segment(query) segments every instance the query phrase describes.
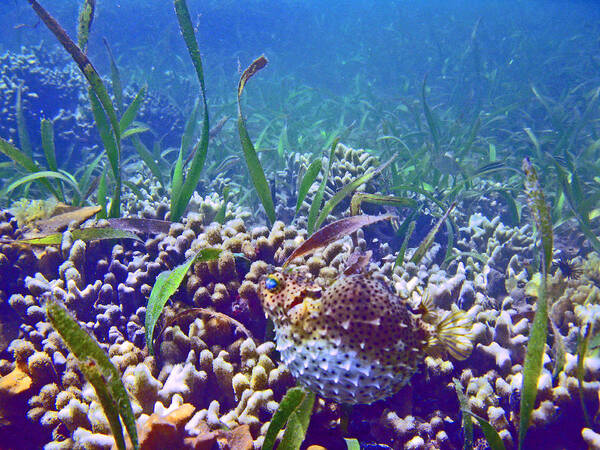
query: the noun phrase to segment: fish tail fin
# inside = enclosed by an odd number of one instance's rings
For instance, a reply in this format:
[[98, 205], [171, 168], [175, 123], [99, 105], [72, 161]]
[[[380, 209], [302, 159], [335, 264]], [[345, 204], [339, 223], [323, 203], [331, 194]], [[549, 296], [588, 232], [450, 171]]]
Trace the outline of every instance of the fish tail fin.
[[469, 356], [473, 348], [472, 322], [471, 318], [463, 311], [459, 310], [455, 310], [447, 313], [436, 325], [436, 332], [432, 339], [433, 343], [440, 343], [451, 356], [458, 360], [464, 360]]

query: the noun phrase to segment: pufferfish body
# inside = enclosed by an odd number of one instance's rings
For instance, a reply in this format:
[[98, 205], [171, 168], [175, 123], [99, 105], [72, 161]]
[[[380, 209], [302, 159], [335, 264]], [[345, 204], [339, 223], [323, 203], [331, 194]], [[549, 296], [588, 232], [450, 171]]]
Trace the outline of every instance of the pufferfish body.
[[274, 323], [277, 348], [280, 352], [282, 360], [295, 378], [309, 389], [325, 398], [348, 404], [368, 404], [394, 394], [409, 381], [428, 351], [442, 346], [456, 358], [463, 359], [468, 356], [472, 348], [469, 332], [471, 320], [462, 312], [449, 313], [440, 321], [427, 303], [421, 306], [422, 315], [411, 312], [406, 302], [394, 294], [381, 282], [361, 274], [343, 276], [325, 289], [300, 274], [274, 272], [261, 278], [259, 292], [263, 308]]

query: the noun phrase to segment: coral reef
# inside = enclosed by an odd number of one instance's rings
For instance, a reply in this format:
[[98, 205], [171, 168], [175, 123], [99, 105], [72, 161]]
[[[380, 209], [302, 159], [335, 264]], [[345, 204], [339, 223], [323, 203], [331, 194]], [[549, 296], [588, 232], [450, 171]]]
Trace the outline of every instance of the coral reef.
[[[137, 194], [127, 187], [123, 191], [123, 208], [129, 215], [153, 219], [168, 220], [170, 216], [170, 200], [169, 195], [146, 167], [138, 164], [128, 170], [135, 169], [129, 177], [130, 182], [143, 194], [143, 199], [139, 198]], [[195, 191], [190, 199], [187, 209], [187, 220], [209, 224], [214, 221], [224, 202], [222, 197], [216, 192], [223, 192], [223, 187], [214, 189], [215, 185], [228, 182], [219, 175], [216, 179], [211, 180], [210, 186], [207, 191], [213, 193], [202, 196]], [[225, 221], [236, 219], [248, 220], [252, 215], [249, 209], [238, 204], [230, 197], [225, 208]]]
[[[213, 218], [222, 204], [215, 195], [195, 196], [182, 223], [173, 223], [167, 233], [146, 236], [144, 242], [73, 241], [67, 231], [60, 247], [35, 253], [26, 247], [1, 244], [2, 269], [12, 280], [3, 286], [2, 299], [19, 323], [0, 360], [0, 406], [10, 427], [25, 426], [36, 431], [47, 448], [108, 448], [114, 444], [108, 423], [93, 389], [83, 377], [74, 358], [46, 320], [42, 305], [50, 295], [64, 304], [83, 327], [97, 339], [119, 371], [130, 394], [141, 440], [149, 445], [178, 441], [183, 449], [205, 442], [242, 442], [243, 448], [259, 448], [272, 416], [287, 389], [295, 383], [275, 352], [257, 294], [259, 278], [273, 265], [279, 265], [307, 237], [304, 228], [277, 222], [271, 227], [251, 225], [241, 219], [234, 205], [226, 217], [238, 217], [218, 225]], [[383, 444], [396, 448], [455, 448], [461, 441], [458, 403], [451, 379], [460, 379], [472, 411], [492, 423], [509, 449], [515, 445], [522, 369], [535, 299], [527, 255], [533, 254], [533, 243], [526, 228], [511, 228], [477, 213], [469, 218], [456, 216], [461, 234], [457, 248], [487, 256], [483, 260], [461, 257], [446, 266], [438, 265], [445, 248], [435, 241], [418, 265], [410, 262], [394, 268], [389, 245], [360, 230], [354, 238], [346, 237], [291, 262], [289, 270], [305, 272], [326, 286], [345, 270], [349, 256], [356, 250], [376, 249], [389, 255], [380, 260], [373, 258], [364, 269], [372, 276], [383, 281], [415, 309], [426, 294], [441, 311], [462, 308], [473, 320], [474, 352], [466, 361], [427, 356], [409, 385], [395, 395], [369, 406], [358, 405], [345, 420], [338, 404], [318, 399], [309, 436], [310, 442], [328, 447], [339, 445], [343, 420], [348, 421], [348, 433], [361, 437], [361, 442]], [[569, 438], [595, 442], [594, 430], [578, 427], [567, 417], [580, 413], [576, 337], [586, 320], [597, 320], [599, 255], [592, 253], [576, 260], [583, 270], [580, 278], [567, 278], [557, 268], [550, 279], [551, 315], [566, 345], [565, 369], [553, 378], [556, 361], [551, 350], [546, 353], [528, 443], [543, 445], [546, 431], [560, 426]], [[206, 246], [223, 250], [216, 261], [195, 263], [183, 285], [167, 304], [155, 336], [156, 357], [149, 356], [144, 338], [145, 305], [157, 274], [181, 263]], [[597, 408], [600, 371], [600, 359], [590, 354], [584, 364], [583, 400], [591, 412]], [[16, 220], [4, 211], [0, 228], [5, 239], [19, 236]], [[141, 206], [132, 199], [130, 206], [143, 216], [166, 217], [157, 210], [168, 211], [159, 201], [153, 212], [150, 202]], [[210, 310], [230, 317], [244, 325], [243, 329]], [[164, 194], [152, 187], [158, 198]], [[408, 248], [407, 259], [416, 250]]]
[[[22, 323], [0, 364], [2, 402], [21, 405], [11, 413], [25, 419], [31, 427], [40, 427], [51, 448], [88, 445], [105, 448], [113, 443], [108, 424], [93, 390], [85, 381], [72, 356], [44, 318], [43, 301], [49, 294], [59, 299], [107, 351], [129, 390], [142, 439], [155, 442], [171, 438], [188, 444], [197, 439], [234, 439], [233, 435], [220, 435], [223, 425], [251, 438], [254, 449], [260, 447], [271, 417], [287, 388], [295, 382], [274, 354], [274, 345], [265, 334], [265, 320], [257, 295], [258, 281], [271, 264], [279, 265], [306, 237], [304, 230], [277, 221], [272, 227], [249, 226], [241, 219], [229, 220], [223, 225], [213, 222], [217, 197], [195, 199], [183, 224], [173, 224], [168, 233], [147, 237], [145, 243], [125, 242], [118, 244], [64, 240], [62, 249], [48, 249], [39, 256], [24, 247], [3, 245], [2, 253], [8, 261], [30, 261], [15, 272], [21, 275], [1, 293]], [[425, 448], [428, 441], [443, 449], [460, 443], [460, 424], [455, 419], [458, 406], [451, 378], [460, 378], [472, 410], [492, 423], [509, 449], [515, 444], [522, 365], [534, 306], [528, 285], [532, 282], [521, 255], [533, 249], [525, 229], [510, 228], [476, 214], [461, 229], [461, 245], [489, 256], [487, 265], [474, 260], [456, 261], [443, 270], [436, 262], [443, 247], [435, 242], [418, 266], [410, 262], [392, 271], [393, 259], [372, 260], [365, 269], [390, 286], [415, 308], [426, 291], [436, 307], [447, 310], [461, 306], [473, 318], [475, 347], [471, 358], [460, 362], [428, 357], [409, 386], [390, 398], [369, 406], [357, 406], [349, 418], [349, 431], [373, 442], [404, 448]], [[568, 280], [556, 269], [549, 285], [553, 316], [566, 344], [565, 369], [553, 379], [554, 359], [546, 356], [531, 428], [531, 442], [544, 442], [544, 430], [557, 425], [593, 443], [593, 432], [573, 428], [565, 419], [578, 409], [577, 358], [573, 340], [586, 317], [594, 317], [598, 280], [598, 257], [594, 252], [581, 262], [582, 277]], [[206, 246], [223, 250], [217, 261], [195, 263], [184, 285], [165, 308], [156, 342], [157, 358], [148, 356], [144, 340], [145, 304], [155, 277]], [[325, 286], [340, 276], [356, 246], [348, 236], [291, 263], [291, 270], [307, 272]], [[341, 412], [334, 403], [318, 401], [312, 443], [331, 443], [340, 437]], [[600, 364], [595, 356], [585, 358], [584, 400], [590, 409], [596, 405]], [[6, 237], [18, 236], [16, 221], [4, 212], [2, 228]], [[253, 336], [220, 317], [201, 312], [208, 310], [223, 313], [243, 323]], [[362, 251], [374, 246], [360, 230], [355, 242]], [[492, 281], [492, 269], [501, 278]]]

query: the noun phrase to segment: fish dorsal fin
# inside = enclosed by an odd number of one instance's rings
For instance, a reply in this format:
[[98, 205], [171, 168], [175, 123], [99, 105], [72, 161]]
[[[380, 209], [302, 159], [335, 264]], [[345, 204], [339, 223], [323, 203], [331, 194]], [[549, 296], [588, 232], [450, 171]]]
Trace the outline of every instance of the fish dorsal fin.
[[435, 336], [432, 336], [432, 343], [441, 343], [445, 350], [449, 352], [451, 356], [458, 360], [464, 360], [469, 356], [473, 348], [472, 323], [472, 319], [463, 311], [459, 310], [455, 310], [447, 313], [437, 324]]

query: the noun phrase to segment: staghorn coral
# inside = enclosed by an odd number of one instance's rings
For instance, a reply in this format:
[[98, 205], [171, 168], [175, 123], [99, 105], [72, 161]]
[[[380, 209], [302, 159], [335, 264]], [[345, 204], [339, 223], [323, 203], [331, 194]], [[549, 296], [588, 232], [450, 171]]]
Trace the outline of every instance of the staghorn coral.
[[595, 450], [600, 449], [600, 434], [595, 432], [589, 428], [583, 428], [581, 432], [583, 438], [586, 443], [590, 449]]
[[285, 161], [284, 168], [275, 172], [273, 179], [275, 188], [274, 191], [275, 199], [274, 199], [276, 214], [278, 218], [286, 223], [291, 223], [295, 215], [298, 188], [301, 182], [301, 178], [311, 163], [307, 156], [297, 152], [290, 152], [285, 155]]
[[[551, 277], [548, 289], [551, 303], [550, 316], [563, 334], [571, 334], [573, 326], [580, 327], [583, 323], [583, 318], [589, 316], [593, 317], [593, 314], [585, 314], [585, 310], [592, 310], [594, 306], [600, 304], [600, 270], [600, 259], [597, 253], [592, 252], [583, 260], [581, 277], [577, 279], [567, 279], [559, 270]], [[533, 288], [536, 282], [532, 281], [527, 286]], [[575, 313], [579, 309], [579, 314]]]
[[[136, 164], [140, 167], [127, 167], [124, 171], [131, 170], [129, 181], [137, 187], [145, 196], [141, 199], [125, 185], [122, 198], [123, 209], [133, 216], [165, 220], [170, 218], [170, 194], [155, 178], [146, 166], [140, 166], [141, 162]], [[223, 198], [216, 192], [222, 192], [223, 187], [211, 187], [206, 190], [212, 193], [201, 196], [195, 191], [190, 199], [187, 209], [187, 217], [183, 219], [185, 223], [189, 222], [207, 225], [214, 221], [219, 210], [223, 204]], [[234, 203], [235, 197], [230, 195], [225, 212], [225, 220], [241, 219], [246, 220], [253, 216], [249, 210]], [[211, 180], [211, 184], [217, 184], [223, 180], [217, 176], [216, 180]], [[197, 226], [192, 228], [198, 231]]]
[[[339, 143], [336, 147], [334, 153], [334, 161], [332, 165], [328, 186], [334, 194], [343, 186], [348, 184], [356, 178], [361, 176], [365, 173], [376, 169], [379, 164], [378, 159], [364, 149], [354, 149], [343, 144]], [[359, 190], [367, 192], [374, 192], [375, 185], [371, 182], [364, 186], [359, 186]]]
[[[467, 386], [466, 391], [469, 404], [473, 412], [487, 419], [499, 433], [507, 448], [512, 448], [517, 440], [512, 431], [518, 424], [518, 396], [522, 381], [521, 366], [517, 363], [512, 369], [512, 373], [505, 378], [501, 377], [498, 372], [492, 370], [480, 376], [475, 376], [471, 370], [464, 370], [461, 375], [461, 383]], [[531, 435], [535, 436], [533, 441], [543, 439], [543, 434], [550, 426], [559, 427], [565, 431], [564, 437], [567, 433], [575, 434], [579, 431], [569, 416], [579, 409], [576, 401], [577, 381], [572, 363], [575, 357], [568, 353], [567, 358], [570, 363], [554, 382], [548, 369], [543, 371], [538, 383], [538, 390], [535, 409], [532, 415]], [[592, 400], [599, 385], [598, 381], [584, 383], [584, 397], [588, 400]], [[595, 379], [597, 361], [586, 366], [586, 378]], [[550, 359], [546, 358], [545, 364], [549, 365]]]
[[[364, 149], [354, 149], [339, 142], [334, 151], [333, 161], [326, 186], [324, 198], [324, 202], [331, 198], [338, 191], [343, 187], [368, 172], [375, 170], [379, 165], [377, 158]], [[296, 216], [295, 212], [298, 187], [301, 180], [300, 176], [305, 172], [310, 163], [307, 157], [298, 153], [290, 153], [285, 160], [285, 168], [277, 172], [275, 176], [275, 202], [277, 217], [289, 223]], [[300, 207], [297, 224], [304, 227], [310, 206], [323, 178], [323, 174], [328, 166], [328, 154], [323, 156], [322, 170], [310, 188], [307, 196]], [[365, 184], [358, 186], [357, 190], [372, 193], [378, 192], [381, 182], [376, 177]], [[335, 208], [327, 220], [334, 220], [341, 217], [349, 208], [349, 198]]]
[[468, 220], [468, 225], [460, 228], [461, 238], [457, 240], [457, 248], [464, 252], [474, 251], [489, 255], [487, 265], [503, 274], [504, 274], [511, 257], [517, 253], [522, 258], [532, 258], [534, 245], [528, 225], [518, 228], [510, 227], [501, 222], [500, 217], [496, 216], [491, 220], [479, 213], [471, 215]]
[[[173, 342], [174, 346], [195, 347], [200, 351], [189, 350], [186, 359], [179, 363], [163, 365], [159, 373], [154, 358], [143, 359], [143, 354], [131, 342], [115, 343], [109, 347], [108, 352], [114, 365], [124, 373], [123, 379], [134, 400], [134, 412], [139, 416], [138, 424], [143, 430], [158, 418], [148, 422], [148, 414], [167, 415], [186, 401], [198, 409], [196, 421], [205, 420], [213, 430], [225, 422], [232, 427], [245, 424], [255, 440], [265, 431], [262, 426], [263, 419], [277, 408], [274, 392], [281, 396], [293, 382], [288, 372], [279, 366], [269, 357], [275, 347], [271, 342], [257, 346], [251, 338], [241, 341], [229, 338], [227, 350], [223, 347], [224, 337], [214, 336], [215, 330], [202, 319], [196, 319], [186, 333], [167, 334], [163, 342]], [[94, 392], [80, 374], [72, 357], [61, 358], [61, 353], [65, 351], [61, 339], [47, 328], [48, 334], [41, 343], [48, 352], [36, 350], [36, 346], [27, 340], [15, 340], [11, 347], [16, 369], [2, 378], [0, 397], [14, 408], [15, 398], [23, 393], [38, 392], [31, 396], [27, 417], [40, 423], [58, 439], [50, 445], [84, 446], [92, 442], [109, 443], [108, 425]], [[184, 420], [178, 427], [181, 438], [198, 436], [200, 431], [191, 427], [183, 433]], [[218, 342], [208, 346], [207, 342]], [[163, 404], [172, 405], [164, 409]]]
[[[34, 274], [38, 268], [38, 260], [33, 250], [30, 248], [14, 246], [4, 242], [0, 242], [0, 276], [3, 281], [0, 285], [0, 292], [5, 300], [16, 292], [21, 294], [26, 293], [23, 285], [24, 279], [28, 276]], [[20, 237], [20, 233], [17, 224], [17, 220], [10, 214], [6, 211], [0, 211], [0, 238], [7, 239], [16, 239]]]
[[390, 411], [381, 417], [378, 426], [386, 433], [393, 433], [394, 437], [391, 444], [396, 448], [413, 449], [422, 449], [429, 448], [424, 444], [432, 445], [436, 448], [445, 448], [451, 443], [448, 434], [445, 428], [448, 421], [448, 417], [444, 417], [438, 414], [434, 414], [429, 420], [423, 420], [411, 415], [407, 415], [401, 418], [395, 411]]
[[[485, 367], [489, 367], [492, 362], [494, 369], [498, 370], [503, 374], [507, 374], [515, 364], [523, 362], [525, 356], [527, 341], [526, 333], [530, 325], [527, 318], [522, 318], [515, 325], [513, 322], [514, 310], [512, 315], [507, 311], [502, 311], [495, 319], [495, 324], [491, 331], [489, 338], [486, 340], [489, 344], [478, 343], [475, 352], [482, 360], [481, 362]], [[485, 320], [489, 322], [489, 316], [485, 316]]]
[[[209, 342], [215, 338], [202, 319], [197, 319], [185, 333], [168, 334], [163, 341], [181, 347], [198, 347], [204, 349], [197, 354], [195, 349], [190, 349], [185, 362], [164, 365], [158, 374], [152, 358], [137, 363], [132, 362], [126, 367], [123, 380], [133, 398], [134, 410], [138, 416], [138, 427], [143, 430], [140, 439], [163, 439], [166, 433], [176, 439], [199, 437], [208, 430], [218, 430], [224, 423], [232, 429], [245, 424], [259, 446], [260, 436], [267, 429], [262, 429], [262, 418], [264, 414], [272, 414], [278, 405], [273, 396], [275, 391], [281, 394], [292, 382], [288, 372], [278, 368], [268, 355], [273, 351], [274, 345], [270, 343], [257, 346], [251, 338], [243, 341], [231, 341], [227, 352], [218, 343], [208, 347], [203, 338]], [[72, 433], [72, 445], [80, 445], [94, 433], [106, 433], [106, 420], [97, 405], [95, 394], [86, 383], [82, 388], [83, 400], [71, 398], [68, 402], [63, 401], [57, 419], [70, 430], [78, 429], [79, 433]], [[182, 408], [186, 407], [186, 418], [175, 427], [178, 431], [161, 430], [160, 422]], [[88, 423], [81, 423], [78, 418], [84, 407], [95, 411]], [[114, 354], [110, 357], [114, 363], [119, 361]], [[206, 429], [202, 427], [203, 422], [207, 425]]]

